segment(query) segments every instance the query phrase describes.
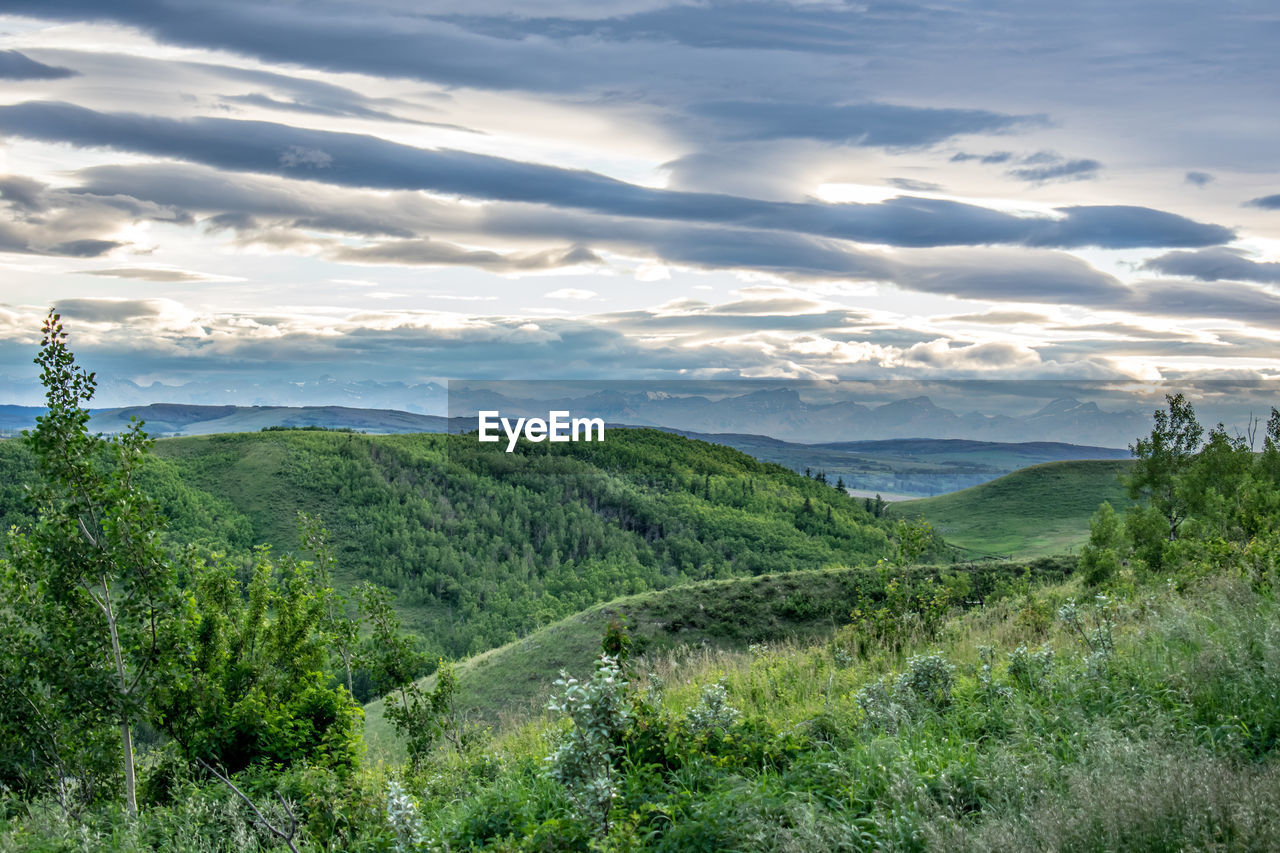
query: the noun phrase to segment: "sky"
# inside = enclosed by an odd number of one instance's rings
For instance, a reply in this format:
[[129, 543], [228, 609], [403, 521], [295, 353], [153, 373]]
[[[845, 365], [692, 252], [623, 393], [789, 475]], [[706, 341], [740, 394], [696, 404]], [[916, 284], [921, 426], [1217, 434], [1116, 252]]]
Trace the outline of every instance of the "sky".
[[41, 319], [51, 307], [62, 313], [80, 361], [111, 380], [103, 404], [129, 382], [148, 398], [273, 403], [273, 389], [324, 380], [410, 386], [449, 379], [865, 378], [1266, 379], [1280, 376], [1280, 11], [1273, 2], [853, 2], [814, 0], [767, 2], [298, 0], [0, 0], [0, 404], [39, 401], [33, 358]]

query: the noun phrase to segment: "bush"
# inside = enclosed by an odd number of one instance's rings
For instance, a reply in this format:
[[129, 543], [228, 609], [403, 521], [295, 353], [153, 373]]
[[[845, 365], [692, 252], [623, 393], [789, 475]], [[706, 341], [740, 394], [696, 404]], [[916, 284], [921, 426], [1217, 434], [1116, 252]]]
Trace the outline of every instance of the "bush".
[[626, 682], [616, 659], [602, 653], [591, 681], [583, 684], [565, 674], [555, 683], [563, 691], [549, 703], [548, 709], [566, 714], [574, 725], [558, 749], [547, 758], [549, 776], [564, 787], [580, 816], [592, 821], [602, 835], [608, 832], [610, 812], [617, 794], [618, 758], [632, 718]]

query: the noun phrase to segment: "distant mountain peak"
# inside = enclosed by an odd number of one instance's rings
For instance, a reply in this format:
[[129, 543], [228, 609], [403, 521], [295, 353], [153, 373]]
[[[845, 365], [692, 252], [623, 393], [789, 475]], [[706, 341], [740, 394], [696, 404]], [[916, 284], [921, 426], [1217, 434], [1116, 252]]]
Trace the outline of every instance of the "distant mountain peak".
[[1059, 398], [1047, 404], [1031, 417], [1039, 417], [1060, 416], [1066, 414], [1093, 414], [1101, 411], [1095, 402], [1084, 403], [1073, 398]]

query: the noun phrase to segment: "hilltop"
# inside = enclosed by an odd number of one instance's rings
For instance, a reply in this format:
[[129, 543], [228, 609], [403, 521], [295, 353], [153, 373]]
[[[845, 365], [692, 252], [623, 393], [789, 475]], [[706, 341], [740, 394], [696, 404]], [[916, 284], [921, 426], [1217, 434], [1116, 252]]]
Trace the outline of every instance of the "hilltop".
[[1120, 479], [1132, 466], [1132, 460], [1077, 460], [1034, 465], [980, 485], [938, 497], [895, 503], [891, 512], [899, 518], [923, 517], [950, 543], [967, 550], [973, 556], [1031, 557], [1077, 550], [1088, 538], [1090, 518], [1104, 499], [1120, 510], [1131, 503]]

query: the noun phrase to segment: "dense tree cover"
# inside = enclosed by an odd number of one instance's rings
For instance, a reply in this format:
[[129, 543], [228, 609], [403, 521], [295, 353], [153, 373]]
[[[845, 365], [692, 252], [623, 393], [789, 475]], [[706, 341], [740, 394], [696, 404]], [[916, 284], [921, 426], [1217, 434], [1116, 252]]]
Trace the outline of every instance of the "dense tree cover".
[[[170, 515], [169, 539], [231, 554], [246, 554], [257, 541], [271, 544], [278, 553], [296, 550], [296, 513], [301, 510], [325, 519], [335, 560], [333, 585], [347, 590], [366, 580], [394, 590], [405, 625], [423, 639], [425, 658], [457, 657], [493, 647], [603, 600], [690, 581], [839, 565], [868, 565], [895, 553], [896, 526], [867, 512], [861, 501], [776, 465], [761, 463], [737, 451], [654, 430], [614, 430], [600, 443], [521, 445], [512, 455], [478, 444], [472, 436], [411, 435], [368, 436], [316, 431], [290, 431], [161, 440], [143, 483]], [[0, 443], [0, 463], [21, 453]], [[367, 699], [368, 682], [356, 674], [356, 692]], [[926, 548], [937, 559], [944, 551], [935, 536]]]

